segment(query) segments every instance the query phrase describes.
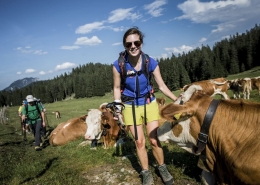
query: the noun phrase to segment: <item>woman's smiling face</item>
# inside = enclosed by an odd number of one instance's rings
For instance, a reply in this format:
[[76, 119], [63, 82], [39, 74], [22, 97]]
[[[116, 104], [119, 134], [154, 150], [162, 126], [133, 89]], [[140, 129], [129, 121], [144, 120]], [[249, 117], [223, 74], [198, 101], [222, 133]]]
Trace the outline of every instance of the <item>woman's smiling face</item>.
[[125, 42], [124, 47], [125, 45], [125, 48], [130, 55], [134, 57], [139, 55], [141, 51], [142, 43], [140, 40], [140, 36], [137, 34], [132, 34], [128, 36], [127, 35]]

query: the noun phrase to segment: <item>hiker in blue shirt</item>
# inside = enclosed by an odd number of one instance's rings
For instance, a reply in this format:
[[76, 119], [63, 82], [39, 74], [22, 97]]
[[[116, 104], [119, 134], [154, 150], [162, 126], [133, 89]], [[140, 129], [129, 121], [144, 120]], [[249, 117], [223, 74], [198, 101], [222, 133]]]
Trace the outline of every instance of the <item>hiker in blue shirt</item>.
[[28, 102], [28, 106], [24, 106], [22, 110], [22, 120], [25, 120], [26, 116], [27, 116], [29, 126], [30, 126], [34, 134], [35, 140], [35, 150], [38, 151], [42, 149], [40, 145], [41, 141], [41, 133], [40, 133], [42, 125], [44, 128], [45, 126], [45, 121], [44, 112], [41, 106], [38, 106], [37, 102], [34, 101], [34, 97], [32, 95], [28, 95], [26, 98], [27, 102]]
[[[157, 129], [159, 125], [159, 121], [160, 117], [159, 112], [159, 108], [154, 95], [152, 86], [150, 83], [150, 78], [152, 74], [160, 90], [173, 101], [177, 100], [177, 98], [168, 88], [163, 81], [157, 61], [142, 52], [143, 39], [144, 35], [136, 26], [126, 31], [123, 37], [123, 43], [125, 51], [120, 53], [120, 58], [113, 63], [114, 93], [114, 102], [118, 103], [123, 102], [125, 107], [122, 113], [125, 125], [129, 127], [131, 133], [135, 139], [136, 149], [137, 153], [142, 169], [141, 174], [143, 178], [143, 185], [153, 184], [153, 178], [152, 174], [149, 170], [148, 157], [145, 145], [145, 137], [143, 128], [144, 128], [142, 124], [145, 123], [146, 130], [148, 138], [152, 147], [152, 152], [158, 164], [158, 169], [165, 184], [169, 185], [173, 184], [174, 180], [172, 176], [168, 171], [166, 166], [164, 163], [164, 156], [162, 148], [157, 136]], [[121, 117], [121, 112], [119, 111], [117, 116]]]

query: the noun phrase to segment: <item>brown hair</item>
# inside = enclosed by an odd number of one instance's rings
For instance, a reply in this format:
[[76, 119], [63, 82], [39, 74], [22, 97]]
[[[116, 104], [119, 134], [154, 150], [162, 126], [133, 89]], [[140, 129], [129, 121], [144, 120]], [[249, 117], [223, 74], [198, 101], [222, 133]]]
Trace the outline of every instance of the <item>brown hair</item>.
[[139, 35], [141, 43], [142, 42], [143, 43], [144, 34], [137, 28], [139, 27], [134, 26], [136, 27], [133, 27], [127, 30], [124, 35], [123, 38], [123, 46], [125, 44], [126, 40], [126, 38], [130, 35], [135, 34]]

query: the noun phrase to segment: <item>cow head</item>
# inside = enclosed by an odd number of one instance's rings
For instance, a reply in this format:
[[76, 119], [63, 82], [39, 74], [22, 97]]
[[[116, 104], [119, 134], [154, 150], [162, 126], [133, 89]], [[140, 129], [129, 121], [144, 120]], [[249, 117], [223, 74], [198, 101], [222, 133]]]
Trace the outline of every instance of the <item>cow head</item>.
[[[191, 85], [175, 103], [171, 103], [162, 108], [160, 112], [162, 118], [168, 120], [161, 126], [160, 126], [157, 131], [159, 141], [164, 141], [168, 140], [171, 142], [175, 143], [187, 151], [196, 155], [199, 155], [195, 153], [197, 147], [197, 142], [198, 134], [200, 131], [201, 126], [200, 123], [195, 116], [197, 112], [200, 108], [199, 107], [200, 104], [199, 97], [194, 97], [195, 95], [202, 96], [207, 96], [201, 90], [200, 86], [195, 85]], [[182, 105], [178, 104], [181, 100], [184, 104]]]
[[113, 114], [110, 110], [110, 109], [105, 108], [105, 106], [103, 106], [98, 109], [90, 109], [88, 113], [88, 115], [86, 119], [86, 123], [88, 127], [87, 131], [85, 135], [85, 139], [89, 140], [98, 139], [98, 140], [102, 138], [104, 143], [104, 147], [105, 149], [115, 144], [119, 136], [119, 128], [117, 123], [114, 119]]
[[87, 130], [86, 134], [85, 135], [85, 139], [90, 140], [96, 139], [100, 139], [102, 132], [101, 126], [101, 122], [102, 112], [98, 109], [90, 109], [86, 118]]

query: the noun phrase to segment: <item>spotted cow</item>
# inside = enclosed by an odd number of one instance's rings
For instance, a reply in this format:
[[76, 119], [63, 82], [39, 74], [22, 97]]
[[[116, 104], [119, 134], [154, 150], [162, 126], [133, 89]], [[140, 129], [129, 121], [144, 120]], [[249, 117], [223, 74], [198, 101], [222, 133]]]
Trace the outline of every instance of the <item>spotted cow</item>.
[[254, 77], [256, 78], [251, 78], [252, 89], [256, 89], [257, 90], [259, 95], [260, 95], [260, 77]]
[[159, 106], [164, 106], [166, 102], [166, 99], [163, 97], [159, 98], [156, 98], [156, 100]]
[[181, 89], [185, 92], [191, 85], [197, 85], [201, 87], [204, 92], [210, 96], [213, 96], [217, 94], [221, 95], [225, 99], [229, 99], [229, 97], [227, 93], [229, 88], [228, 84], [227, 82], [229, 81], [224, 78], [218, 78], [214, 79], [206, 80], [194, 82], [188, 85], [186, 85]]
[[85, 139], [90, 141], [94, 139], [98, 139], [96, 140], [102, 139], [104, 143], [104, 147], [106, 150], [109, 146], [110, 147], [116, 146], [116, 142], [117, 142], [122, 133], [122, 128], [117, 122], [114, 118], [113, 114], [110, 110], [105, 107], [105, 104], [101, 104], [103, 105], [99, 107], [101, 108], [99, 109], [92, 110], [87, 114], [91, 116], [86, 117], [87, 130], [85, 134]]
[[[258, 129], [260, 124], [260, 103], [247, 102], [241, 100], [221, 100], [217, 106], [207, 133], [204, 132], [205, 143], [203, 152], [205, 157], [202, 177], [204, 184], [216, 184], [227, 185], [225, 184], [235, 185], [258, 184], [260, 181], [260, 147], [259, 143], [260, 129]], [[161, 111], [161, 116], [169, 121], [157, 129], [158, 138], [161, 141], [169, 140], [189, 152], [196, 155], [202, 155], [198, 150], [198, 137], [202, 127], [206, 113], [209, 108], [213, 98], [205, 94], [200, 86], [193, 85], [188, 89], [176, 103], [171, 103], [165, 106]], [[181, 100], [184, 104], [178, 104]], [[210, 111], [213, 111], [211, 106]]]
[[53, 146], [57, 146], [64, 145], [70, 142], [78, 139], [82, 137], [83, 139], [85, 132], [86, 134], [87, 126], [85, 120], [87, 116], [88, 115], [86, 115], [78, 117], [74, 118], [73, 118], [65, 122], [59, 124], [51, 133], [49, 139], [49, 143]]
[[251, 80], [250, 78], [241, 78], [243, 79], [238, 79], [230, 80], [228, 81], [229, 85], [229, 89], [232, 90], [233, 94], [233, 98], [235, 99], [240, 98], [240, 93], [244, 94], [243, 95], [243, 98], [246, 99], [250, 99], [250, 93], [252, 89]]

